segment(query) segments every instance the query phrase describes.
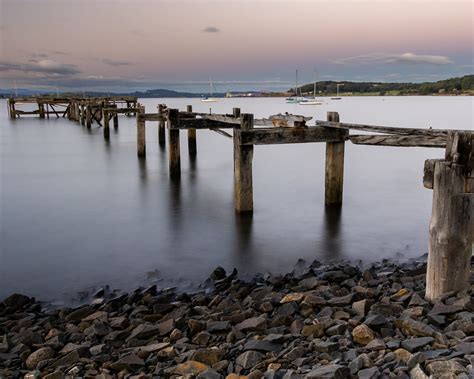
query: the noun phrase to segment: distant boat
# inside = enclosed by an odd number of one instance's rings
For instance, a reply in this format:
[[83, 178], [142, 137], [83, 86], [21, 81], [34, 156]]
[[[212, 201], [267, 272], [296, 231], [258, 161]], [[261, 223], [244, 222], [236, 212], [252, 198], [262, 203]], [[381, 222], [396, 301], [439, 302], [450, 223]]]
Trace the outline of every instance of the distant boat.
[[331, 97], [331, 100], [340, 100], [343, 98], [339, 97], [339, 86], [343, 86], [345, 84], [338, 84], [336, 85], [337, 89], [337, 94], [336, 92], [337, 97]]
[[316, 95], [317, 91], [316, 90], [316, 86], [317, 80], [316, 75], [315, 73], [315, 78], [313, 92], [313, 98], [304, 98], [301, 100], [299, 102], [300, 105], [321, 105], [324, 103], [321, 101], [317, 100]]
[[296, 70], [295, 87], [295, 96], [294, 96], [287, 98], [286, 99], [286, 103], [294, 104], [298, 104], [303, 98], [298, 96], [298, 70]]
[[212, 78], [210, 81], [210, 95], [208, 98], [207, 96], [202, 98], [201, 101], [204, 102], [216, 102], [219, 100], [217, 99], [212, 97], [213, 93], [213, 87]]

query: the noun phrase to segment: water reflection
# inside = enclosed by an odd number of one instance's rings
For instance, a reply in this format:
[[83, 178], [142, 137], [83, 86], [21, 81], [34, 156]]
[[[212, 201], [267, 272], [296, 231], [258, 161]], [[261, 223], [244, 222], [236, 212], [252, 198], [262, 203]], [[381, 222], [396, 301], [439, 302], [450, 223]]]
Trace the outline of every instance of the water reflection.
[[234, 249], [235, 265], [239, 267], [245, 267], [247, 268], [252, 267], [252, 262], [254, 258], [254, 252], [252, 248], [252, 241], [253, 219], [253, 213], [249, 212], [245, 213], [235, 213], [235, 231], [236, 241], [234, 245]]
[[344, 252], [342, 251], [342, 247], [340, 235], [342, 210], [342, 205], [333, 205], [324, 207], [324, 220], [322, 234], [322, 244], [323, 250], [322, 255], [325, 259], [332, 260], [336, 260], [344, 256]]

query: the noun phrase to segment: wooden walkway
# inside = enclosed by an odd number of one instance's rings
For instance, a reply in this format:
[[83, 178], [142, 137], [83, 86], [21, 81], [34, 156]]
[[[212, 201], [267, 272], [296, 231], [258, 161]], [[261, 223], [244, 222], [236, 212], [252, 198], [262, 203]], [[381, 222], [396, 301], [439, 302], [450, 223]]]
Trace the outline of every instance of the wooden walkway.
[[[234, 108], [231, 114], [213, 114], [193, 112], [191, 105], [184, 111], [167, 108], [164, 104], [157, 105], [157, 112], [145, 113], [145, 107], [137, 103], [137, 98], [48, 99], [36, 98], [32, 99], [9, 99], [9, 113], [12, 120], [27, 114], [37, 114], [42, 118], [50, 114], [61, 115], [54, 107], [61, 106], [65, 109], [61, 116], [90, 127], [94, 121], [104, 129], [104, 139], [110, 139], [109, 120], [114, 119], [114, 127], [118, 127], [118, 114], [136, 115], [137, 135], [137, 155], [142, 160], [146, 155], [146, 122], [153, 122], [158, 124], [158, 142], [162, 147], [166, 147], [166, 130], [168, 130], [168, 153], [169, 175], [175, 179], [179, 179], [181, 172], [180, 130], [187, 130], [189, 156], [193, 158], [197, 155], [197, 130], [210, 130], [233, 140], [234, 160], [234, 196], [236, 212], [252, 212], [254, 208], [252, 168], [254, 145], [314, 143], [326, 143], [325, 179], [325, 206], [341, 206], [343, 201], [345, 143], [375, 146], [443, 148], [446, 152], [444, 160], [426, 160], [425, 165], [423, 183], [425, 187], [433, 190], [433, 205], [429, 233], [429, 249], [426, 298], [433, 301], [451, 291], [460, 291], [469, 289], [470, 264], [474, 237], [474, 132], [465, 130], [448, 130], [394, 127], [346, 123], [340, 122], [338, 112], [328, 112], [326, 120], [316, 120], [313, 126], [307, 124], [311, 118], [296, 115], [280, 114], [261, 119], [255, 119], [253, 114], [241, 113], [239, 108]], [[14, 105], [36, 101], [39, 109], [30, 113], [16, 109]], [[371, 133], [367, 134], [350, 134], [351, 131]]]

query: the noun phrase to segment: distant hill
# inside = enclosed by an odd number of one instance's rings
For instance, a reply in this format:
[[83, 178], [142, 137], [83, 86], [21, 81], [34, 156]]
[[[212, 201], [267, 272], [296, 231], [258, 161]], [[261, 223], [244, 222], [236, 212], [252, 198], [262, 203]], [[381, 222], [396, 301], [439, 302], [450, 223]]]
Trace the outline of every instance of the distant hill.
[[[452, 78], [435, 82], [411, 83], [394, 83], [372, 82], [332, 81], [325, 81], [317, 82], [317, 92], [321, 95], [333, 95], [336, 91], [337, 84], [340, 84], [339, 93], [365, 94], [390, 95], [406, 95], [415, 94], [419, 95], [442, 94], [449, 94], [470, 93], [474, 94], [474, 75], [467, 75], [465, 76]], [[314, 83], [309, 83], [298, 88], [298, 92], [307, 93], [313, 93]], [[294, 87], [288, 91], [294, 94]]]

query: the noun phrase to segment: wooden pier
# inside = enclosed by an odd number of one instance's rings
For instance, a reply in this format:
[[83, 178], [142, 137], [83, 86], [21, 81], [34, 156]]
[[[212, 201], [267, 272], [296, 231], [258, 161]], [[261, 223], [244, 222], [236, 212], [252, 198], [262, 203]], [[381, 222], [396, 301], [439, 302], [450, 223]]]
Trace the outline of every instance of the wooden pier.
[[[254, 147], [260, 145], [312, 143], [326, 143], [325, 183], [325, 206], [342, 206], [344, 175], [345, 143], [374, 146], [442, 148], [446, 150], [445, 160], [426, 160], [423, 182], [425, 187], [433, 190], [433, 204], [429, 235], [429, 249], [426, 298], [434, 302], [448, 292], [467, 290], [469, 286], [470, 264], [474, 239], [474, 132], [463, 130], [451, 130], [393, 127], [347, 123], [341, 122], [337, 112], [328, 112], [326, 120], [317, 120], [313, 126], [306, 124], [311, 118], [295, 115], [281, 114], [262, 119], [255, 119], [253, 114], [241, 113], [239, 108], [234, 108], [231, 114], [214, 114], [193, 112], [191, 105], [184, 111], [168, 108], [163, 104], [157, 105], [157, 113], [146, 113], [145, 107], [137, 103], [136, 98], [51, 99], [44, 101], [37, 98], [38, 110], [28, 113], [15, 109], [15, 104], [22, 103], [21, 99], [9, 99], [9, 113], [12, 120], [26, 114], [37, 114], [42, 118], [52, 113], [59, 117], [66, 117], [90, 128], [94, 121], [104, 127], [104, 138], [110, 139], [109, 120], [114, 119], [114, 127], [118, 127], [118, 114], [136, 115], [137, 135], [137, 156], [142, 159], [146, 156], [146, 122], [158, 123], [157, 141], [161, 148], [166, 148], [166, 128], [168, 132], [168, 157], [169, 175], [174, 179], [180, 179], [181, 171], [180, 130], [187, 130], [189, 157], [193, 160], [197, 154], [197, 130], [210, 130], [233, 140], [234, 164], [234, 199], [236, 213], [254, 212], [252, 167]], [[57, 112], [55, 106], [67, 107], [62, 114]], [[352, 130], [373, 133], [371, 134], [350, 134]]]

